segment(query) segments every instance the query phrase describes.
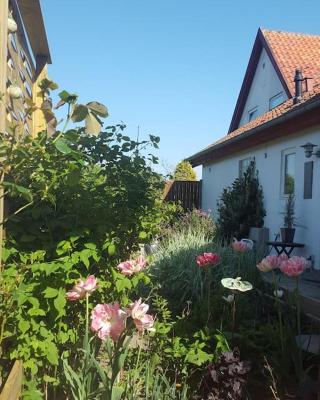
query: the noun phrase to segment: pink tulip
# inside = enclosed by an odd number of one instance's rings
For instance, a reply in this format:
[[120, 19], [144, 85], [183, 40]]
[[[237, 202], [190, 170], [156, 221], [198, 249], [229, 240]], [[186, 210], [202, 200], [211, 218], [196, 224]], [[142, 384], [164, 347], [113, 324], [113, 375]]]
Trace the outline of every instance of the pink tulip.
[[289, 258], [281, 263], [280, 268], [281, 271], [286, 275], [290, 277], [293, 277], [298, 276], [303, 273], [306, 268], [307, 264], [307, 260], [303, 257], [300, 257], [294, 256], [290, 258]]
[[128, 309], [127, 308], [127, 313], [131, 316], [135, 325], [138, 330], [138, 331], [143, 332], [144, 330], [153, 331], [154, 331], [153, 324], [154, 326], [154, 319], [152, 315], [148, 314], [147, 313], [149, 309], [149, 305], [142, 303], [142, 302], [141, 298], [130, 305]]
[[239, 252], [245, 252], [250, 250], [251, 249], [250, 245], [246, 242], [239, 240], [241, 241], [234, 239], [231, 245], [234, 251]]
[[117, 341], [124, 330], [126, 326], [126, 320], [127, 316], [126, 312], [121, 309], [118, 303], [113, 304], [100, 304], [96, 305], [92, 311], [91, 320], [91, 327], [92, 331], [97, 332], [99, 339], [104, 340], [110, 336], [113, 341]]
[[90, 294], [98, 288], [97, 281], [97, 279], [93, 276], [95, 275], [91, 275], [85, 280], [87, 281], [79, 280], [70, 292], [69, 290], [66, 294], [67, 299], [71, 301], [74, 301], [79, 300], [85, 298], [86, 294]]
[[282, 260], [277, 256], [273, 255], [270, 255], [261, 260], [261, 261], [257, 266], [258, 269], [262, 272], [268, 272], [279, 267], [281, 263]]
[[130, 276], [137, 273], [141, 272], [141, 270], [145, 269], [147, 265], [147, 262], [143, 256], [139, 256], [136, 260], [130, 260], [120, 263], [117, 267], [117, 268], [123, 275]]
[[196, 261], [199, 267], [209, 266], [209, 265], [213, 266], [218, 264], [221, 260], [221, 256], [216, 253], [204, 253], [201, 255], [197, 256]]

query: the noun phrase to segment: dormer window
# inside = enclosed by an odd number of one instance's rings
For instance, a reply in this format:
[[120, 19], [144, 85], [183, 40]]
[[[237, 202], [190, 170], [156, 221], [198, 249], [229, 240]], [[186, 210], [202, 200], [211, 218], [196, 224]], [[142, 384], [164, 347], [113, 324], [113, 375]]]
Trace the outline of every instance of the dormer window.
[[285, 101], [285, 97], [284, 92], [281, 92], [276, 95], [270, 98], [269, 101], [269, 110], [271, 110], [281, 104]]
[[258, 116], [258, 107], [254, 107], [254, 108], [248, 111], [248, 122], [252, 121], [254, 119]]

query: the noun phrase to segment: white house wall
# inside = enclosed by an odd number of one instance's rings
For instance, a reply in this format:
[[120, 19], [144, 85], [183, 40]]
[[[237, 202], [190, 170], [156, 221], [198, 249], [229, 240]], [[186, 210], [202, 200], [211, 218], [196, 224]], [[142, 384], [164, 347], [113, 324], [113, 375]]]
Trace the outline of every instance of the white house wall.
[[239, 127], [248, 123], [249, 111], [257, 107], [258, 111], [256, 117], [263, 114], [269, 110], [269, 99], [283, 91], [285, 101], [287, 98], [285, 91], [265, 49], [262, 49], [260, 57], [245, 105], [243, 113], [240, 120]]
[[[282, 165], [282, 152], [287, 149], [294, 148], [296, 153], [295, 160], [295, 213], [299, 224], [305, 227], [296, 227], [295, 241], [305, 243], [305, 248], [295, 250], [294, 254], [308, 257], [312, 254], [315, 258], [315, 267], [320, 269], [320, 158], [313, 156], [309, 159], [305, 158], [304, 151], [300, 146], [308, 142], [320, 145], [320, 125], [310, 130], [304, 131], [286, 138], [271, 142], [231, 156], [204, 166], [203, 170], [202, 209], [212, 209], [214, 219], [217, 215], [216, 206], [223, 189], [231, 184], [239, 175], [239, 161], [249, 157], [255, 157], [260, 182], [263, 188], [264, 200], [264, 205], [266, 209], [265, 226], [270, 229], [270, 240], [274, 239], [283, 225], [283, 217], [282, 213], [285, 203], [285, 197], [281, 195]], [[313, 190], [312, 199], [304, 199], [304, 162], [314, 160], [313, 171]]]

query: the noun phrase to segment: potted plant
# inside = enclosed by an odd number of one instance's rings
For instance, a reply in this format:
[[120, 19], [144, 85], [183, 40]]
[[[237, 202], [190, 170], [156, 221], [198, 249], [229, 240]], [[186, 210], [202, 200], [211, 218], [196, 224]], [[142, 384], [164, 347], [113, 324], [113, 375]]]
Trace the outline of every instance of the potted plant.
[[293, 193], [289, 193], [289, 194], [286, 200], [284, 212], [284, 227], [280, 229], [281, 231], [281, 237], [283, 242], [288, 243], [292, 243], [294, 239], [295, 231], [295, 227], [294, 229], [295, 223], [295, 213], [294, 209], [295, 203], [295, 198]]

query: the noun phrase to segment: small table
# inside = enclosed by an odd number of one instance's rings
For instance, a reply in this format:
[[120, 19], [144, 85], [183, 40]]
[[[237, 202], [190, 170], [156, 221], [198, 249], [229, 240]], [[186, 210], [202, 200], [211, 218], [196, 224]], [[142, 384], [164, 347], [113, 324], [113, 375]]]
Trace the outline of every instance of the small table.
[[295, 248], [303, 248], [305, 245], [301, 243], [296, 243], [294, 242], [290, 243], [275, 241], [269, 241], [268, 240], [267, 245], [269, 245], [276, 250], [277, 254], [279, 255], [283, 253], [287, 255], [289, 257], [292, 252]]

